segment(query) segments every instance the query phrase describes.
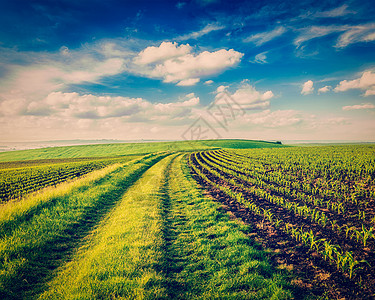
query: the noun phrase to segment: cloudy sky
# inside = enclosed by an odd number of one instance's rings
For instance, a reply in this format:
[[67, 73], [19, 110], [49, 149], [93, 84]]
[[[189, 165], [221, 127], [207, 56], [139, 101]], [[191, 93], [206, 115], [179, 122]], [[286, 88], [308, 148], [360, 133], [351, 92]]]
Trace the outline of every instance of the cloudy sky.
[[375, 141], [375, 7], [371, 1], [303, 1], [257, 1], [187, 0], [176, 1], [76, 0], [35, 1], [2, 0], [0, 7], [0, 141], [27, 141], [81, 139], [119, 139], [124, 140], [145, 139], [240, 138], [270, 140], [348, 140]]

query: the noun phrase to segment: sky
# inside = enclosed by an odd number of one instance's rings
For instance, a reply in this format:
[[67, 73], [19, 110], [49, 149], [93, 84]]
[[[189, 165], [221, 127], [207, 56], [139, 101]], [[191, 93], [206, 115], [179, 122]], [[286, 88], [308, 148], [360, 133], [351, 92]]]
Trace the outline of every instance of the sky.
[[375, 8], [372, 1], [314, 1], [235, 1], [213, 0], [148, 1], [90, 0], [1, 0], [0, 5], [0, 113], [0, 142], [11, 142], [86, 139], [152, 140], [183, 140], [213, 138], [234, 138], [268, 140], [318, 140], [375, 141]]

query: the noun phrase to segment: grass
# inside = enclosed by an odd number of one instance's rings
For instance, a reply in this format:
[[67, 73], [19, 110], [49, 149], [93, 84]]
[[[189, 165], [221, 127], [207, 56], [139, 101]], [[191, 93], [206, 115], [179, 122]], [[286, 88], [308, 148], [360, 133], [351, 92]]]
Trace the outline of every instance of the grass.
[[108, 161], [113, 160], [111, 161], [121, 160], [121, 162], [124, 162], [136, 159], [141, 157], [143, 155], [128, 155], [130, 156], [112, 157], [91, 157], [73, 158], [51, 159], [40, 159], [32, 160], [10, 161], [0, 162], [0, 170], [12, 169], [32, 167], [39, 166], [50, 166], [68, 163], [86, 162], [101, 161], [105, 160]]
[[120, 198], [125, 191], [152, 165], [166, 155], [151, 155], [136, 163], [120, 167], [92, 184], [78, 187], [65, 194], [53, 197], [35, 209], [27, 218], [9, 219], [9, 222], [16, 222], [17, 226], [11, 226], [6, 222], [2, 223], [9, 228], [0, 241], [0, 299], [30, 299], [37, 293], [46, 279], [50, 275], [52, 270], [59, 266], [62, 260], [67, 258], [80, 241]]
[[153, 299], [162, 297], [166, 292], [162, 284], [162, 273], [155, 268], [162, 256], [161, 250], [162, 238], [161, 232], [162, 222], [158, 207], [160, 195], [159, 190], [164, 180], [166, 168], [173, 158], [170, 156], [155, 165], [146, 172], [139, 181], [130, 188], [118, 204], [107, 216], [93, 233], [86, 245], [77, 252], [72, 261], [63, 267], [57, 275], [49, 284], [48, 290], [41, 295], [39, 299], [112, 299], [122, 297], [126, 299]]
[[75, 189], [83, 189], [93, 184], [121, 166], [121, 164], [114, 164], [100, 170], [95, 171], [78, 179], [68, 182], [63, 183], [55, 187], [48, 187], [41, 191], [27, 196], [18, 201], [11, 201], [0, 206], [0, 237], [2, 237], [18, 227], [23, 222], [42, 206], [60, 197], [64, 197], [70, 193]]
[[168, 186], [170, 198], [165, 203], [170, 210], [169, 217], [169, 237], [170, 241], [167, 245], [167, 255], [166, 264], [168, 283], [171, 298], [178, 299], [291, 299], [292, 295], [284, 278], [273, 269], [267, 260], [266, 253], [258, 249], [246, 235], [249, 229], [247, 226], [231, 220], [227, 214], [221, 210], [219, 204], [203, 196], [195, 181], [191, 177], [184, 158], [179, 157], [172, 167]]
[[247, 227], [231, 220], [227, 214], [219, 209], [219, 205], [202, 195], [195, 182], [190, 176], [183, 157], [168, 156], [148, 170], [128, 191], [89, 237], [85, 245], [76, 252], [71, 261], [62, 266], [47, 285], [47, 290], [41, 294], [39, 299], [291, 299], [292, 295], [282, 275], [275, 272], [267, 260], [265, 252], [257, 249], [246, 235]]
[[[263, 299], [293, 299], [288, 275], [274, 269], [268, 261], [267, 254], [246, 235], [251, 229], [238, 221], [231, 220], [228, 214], [221, 209], [219, 204], [206, 197], [190, 174], [183, 152], [199, 149], [208, 149], [223, 147], [240, 149], [278, 147], [275, 143], [241, 140], [211, 140], [191, 142], [170, 142], [135, 144], [114, 144], [62, 147], [0, 153], [0, 161], [8, 161], [3, 167], [15, 166], [22, 167], [39, 165], [38, 158], [42, 165], [55, 164], [63, 160], [84, 161], [90, 157], [122, 157], [130, 159], [127, 155], [132, 154], [133, 161], [121, 160], [112, 165], [75, 180], [31, 194], [18, 201], [12, 201], [0, 206], [0, 299]], [[141, 153], [149, 153], [142, 157]]]
[[36, 149], [4, 152], [0, 153], [0, 162], [29, 160], [52, 159], [77, 158], [98, 157], [119, 156], [124, 155], [153, 153], [163, 151], [194, 151], [221, 147], [226, 148], [258, 148], [281, 147], [281, 145], [269, 142], [245, 140], [203, 140], [201, 141], [188, 141], [166, 142], [132, 143], [101, 144], [95, 145], [68, 146], [62, 147], [55, 147]]
[[54, 186], [62, 182], [80, 177], [95, 170], [101, 169], [111, 164], [122, 163], [136, 159], [138, 156], [126, 156], [117, 158], [94, 160], [88, 160], [77, 162], [71, 162], [51, 164], [46, 164], [42, 163], [39, 165], [31, 164], [31, 166], [26, 166], [15, 168], [0, 169], [0, 202], [6, 202], [10, 200], [19, 198], [34, 191], [40, 190], [48, 186]]

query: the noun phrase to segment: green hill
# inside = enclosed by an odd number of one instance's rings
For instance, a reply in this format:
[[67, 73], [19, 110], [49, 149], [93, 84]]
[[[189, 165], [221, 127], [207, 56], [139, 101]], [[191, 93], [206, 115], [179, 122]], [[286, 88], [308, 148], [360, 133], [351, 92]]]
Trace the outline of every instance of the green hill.
[[194, 151], [215, 148], [230, 148], [237, 149], [260, 148], [283, 147], [283, 145], [271, 142], [247, 140], [234, 140], [228, 139], [226, 140], [211, 140], [189, 141], [163, 142], [129, 143], [100, 144], [90, 145], [69, 146], [59, 147], [52, 147], [36, 149], [12, 151], [4, 152], [0, 153], [0, 161], [14, 161], [25, 160], [46, 159], [69, 158], [92, 157], [102, 157], [128, 155], [134, 155], [151, 153], [163, 151]]

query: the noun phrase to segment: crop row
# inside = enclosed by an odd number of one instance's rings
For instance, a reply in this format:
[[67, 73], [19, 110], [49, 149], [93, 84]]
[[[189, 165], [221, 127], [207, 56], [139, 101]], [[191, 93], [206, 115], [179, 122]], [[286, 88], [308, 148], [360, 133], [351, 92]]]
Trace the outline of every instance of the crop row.
[[[330, 160], [324, 164], [331, 163], [331, 168], [338, 164], [335, 168], [340, 175], [335, 176], [332, 174], [328, 175], [319, 168], [328, 170], [328, 166], [322, 164], [316, 164], [316, 160], [320, 160], [314, 156], [312, 159], [304, 149], [298, 149], [298, 153], [295, 149], [288, 149], [284, 152], [279, 151], [279, 155], [291, 151], [295, 156], [280, 155], [279, 159], [276, 155], [270, 156], [265, 153], [255, 152], [261, 155], [245, 156], [239, 155], [239, 153], [220, 152], [221, 158], [228, 160], [245, 170], [254, 172], [263, 173], [264, 177], [267, 181], [289, 187], [306, 193], [310, 195], [317, 196], [326, 201], [338, 201], [342, 203], [352, 203], [357, 204], [362, 200], [374, 198], [375, 190], [373, 186], [374, 178], [372, 166], [370, 165], [375, 163], [368, 159], [366, 166], [369, 172], [359, 173], [350, 169], [351, 165], [347, 166], [342, 162], [340, 163], [336, 161], [335, 164]], [[340, 173], [350, 173], [350, 181], [347, 177], [344, 181]], [[282, 157], [289, 161], [281, 161]], [[367, 202], [363, 201], [366, 206]], [[338, 172], [339, 168], [342, 172]]]
[[298, 215], [304, 218], [310, 219], [311, 222], [316, 223], [324, 228], [327, 226], [334, 232], [343, 234], [345, 232], [346, 238], [351, 238], [358, 242], [362, 243], [365, 248], [369, 239], [375, 239], [374, 231], [374, 227], [366, 228], [363, 224], [362, 227], [348, 226], [347, 224], [339, 225], [337, 224], [337, 220], [329, 218], [325, 212], [316, 208], [301, 204], [297, 201], [292, 201], [287, 198], [281, 197], [270, 192], [268, 187], [263, 184], [263, 182], [254, 180], [250, 187], [242, 182], [247, 182], [246, 177], [242, 177], [243, 181], [239, 180], [239, 176], [236, 172], [229, 170], [222, 166], [216, 166], [205, 158], [205, 153], [200, 153], [197, 160], [203, 168], [222, 180], [227, 181], [233, 185], [242, 189], [248, 193], [255, 196], [266, 200], [271, 203], [282, 207], [294, 215]]
[[[248, 195], [264, 200], [268, 203], [281, 207], [292, 215], [301, 216], [292, 220], [303, 220], [308, 218], [312, 224], [316, 223], [320, 231], [334, 233], [334, 230], [324, 229], [328, 224], [328, 218], [323, 212], [310, 208], [305, 205], [299, 205], [295, 202], [291, 202], [282, 197], [276, 196], [271, 194], [265, 190], [254, 185], [250, 186], [245, 186], [238, 181], [232, 174], [226, 174], [212, 165], [210, 165], [208, 160], [202, 155], [196, 153], [190, 157], [190, 164], [196, 174], [210, 186], [221, 191], [228, 196], [249, 208], [255, 214], [261, 216], [296, 240], [302, 242], [309, 247], [318, 253], [326, 260], [336, 265], [336, 267], [352, 278], [356, 270], [363, 268], [366, 262], [353, 254], [353, 251], [347, 251], [344, 242], [341, 246], [329, 240], [316, 231], [315, 227], [305, 227], [310, 222], [294, 222], [294, 224], [287, 222], [281, 216], [276, 214], [268, 205], [260, 205], [258, 201], [254, 201], [255, 198], [249, 197]], [[367, 229], [363, 227], [363, 231], [357, 230], [358, 236], [357, 240], [366, 245], [368, 238], [373, 236], [373, 228]]]
[[[344, 215], [354, 223], [361, 222], [371, 226], [375, 225], [375, 179], [368, 180], [368, 177], [358, 177], [353, 182], [343, 181], [339, 178], [332, 177], [328, 180], [321, 178], [313, 178], [309, 171], [313, 169], [310, 164], [300, 165], [299, 173], [305, 174], [305, 178], [286, 172], [280, 164], [275, 158], [268, 160], [268, 156], [260, 152], [252, 157], [241, 155], [241, 151], [231, 152], [221, 151], [216, 153], [210, 154], [210, 156], [221, 161], [221, 164], [228, 164], [237, 168], [243, 175], [262, 180], [273, 186], [273, 189], [277, 189], [279, 193], [284, 194], [289, 197], [295, 198], [301, 201], [309, 202], [323, 209], [328, 209], [336, 213]], [[279, 149], [281, 158], [285, 152], [285, 149]], [[309, 161], [309, 157], [306, 153], [306, 161]], [[368, 158], [368, 164], [374, 163]], [[293, 150], [293, 154], [296, 149], [287, 149], [289, 151]], [[294, 160], [290, 156], [289, 160]], [[359, 227], [363, 226], [359, 223]]]
[[[342, 203], [328, 202], [327, 208], [338, 208], [336, 213], [328, 212], [316, 205], [322, 203], [317, 199], [306, 194], [281, 186], [276, 186], [263, 181], [261, 175], [257, 174], [252, 178], [247, 174], [242, 173], [242, 169], [235, 166], [230, 166], [227, 161], [220, 161], [211, 154], [215, 152], [206, 152], [201, 154], [201, 158], [208, 167], [217, 169], [225, 175], [234, 176], [231, 180], [235, 184], [240, 186], [256, 196], [261, 197], [286, 208], [294, 213], [310, 219], [310, 220], [323, 226], [323, 227], [330, 226], [332, 230], [341, 233], [345, 232], [345, 237], [350, 238], [362, 243], [365, 248], [367, 245], [367, 240], [375, 238], [374, 226], [366, 226], [358, 220], [355, 224], [347, 222], [344, 213], [346, 208]], [[252, 186], [249, 188], [243, 186], [248, 184]], [[219, 174], [218, 176], [223, 177]]]
[[317, 196], [317, 192], [318, 188], [314, 188], [313, 191], [306, 189], [303, 185], [290, 180], [285, 179], [278, 175], [276, 177], [274, 173], [254, 170], [247, 168], [243, 168], [241, 164], [235, 162], [223, 157], [219, 157], [217, 152], [211, 152], [203, 154], [218, 167], [225, 168], [228, 173], [234, 174], [240, 178], [250, 183], [272, 191], [272, 192], [301, 201], [311, 203], [316, 206], [320, 206], [337, 212], [338, 213], [345, 213], [346, 209], [346, 205], [342, 202], [340, 202], [336, 199], [327, 199]]
[[6, 169], [0, 170], [0, 202], [3, 202], [20, 197], [48, 186], [52, 186], [70, 179], [76, 178], [114, 163], [121, 162], [125, 158], [113, 158], [109, 159], [97, 160], [78, 162], [63, 163], [48, 165], [42, 165], [31, 167], [12, 169]]

